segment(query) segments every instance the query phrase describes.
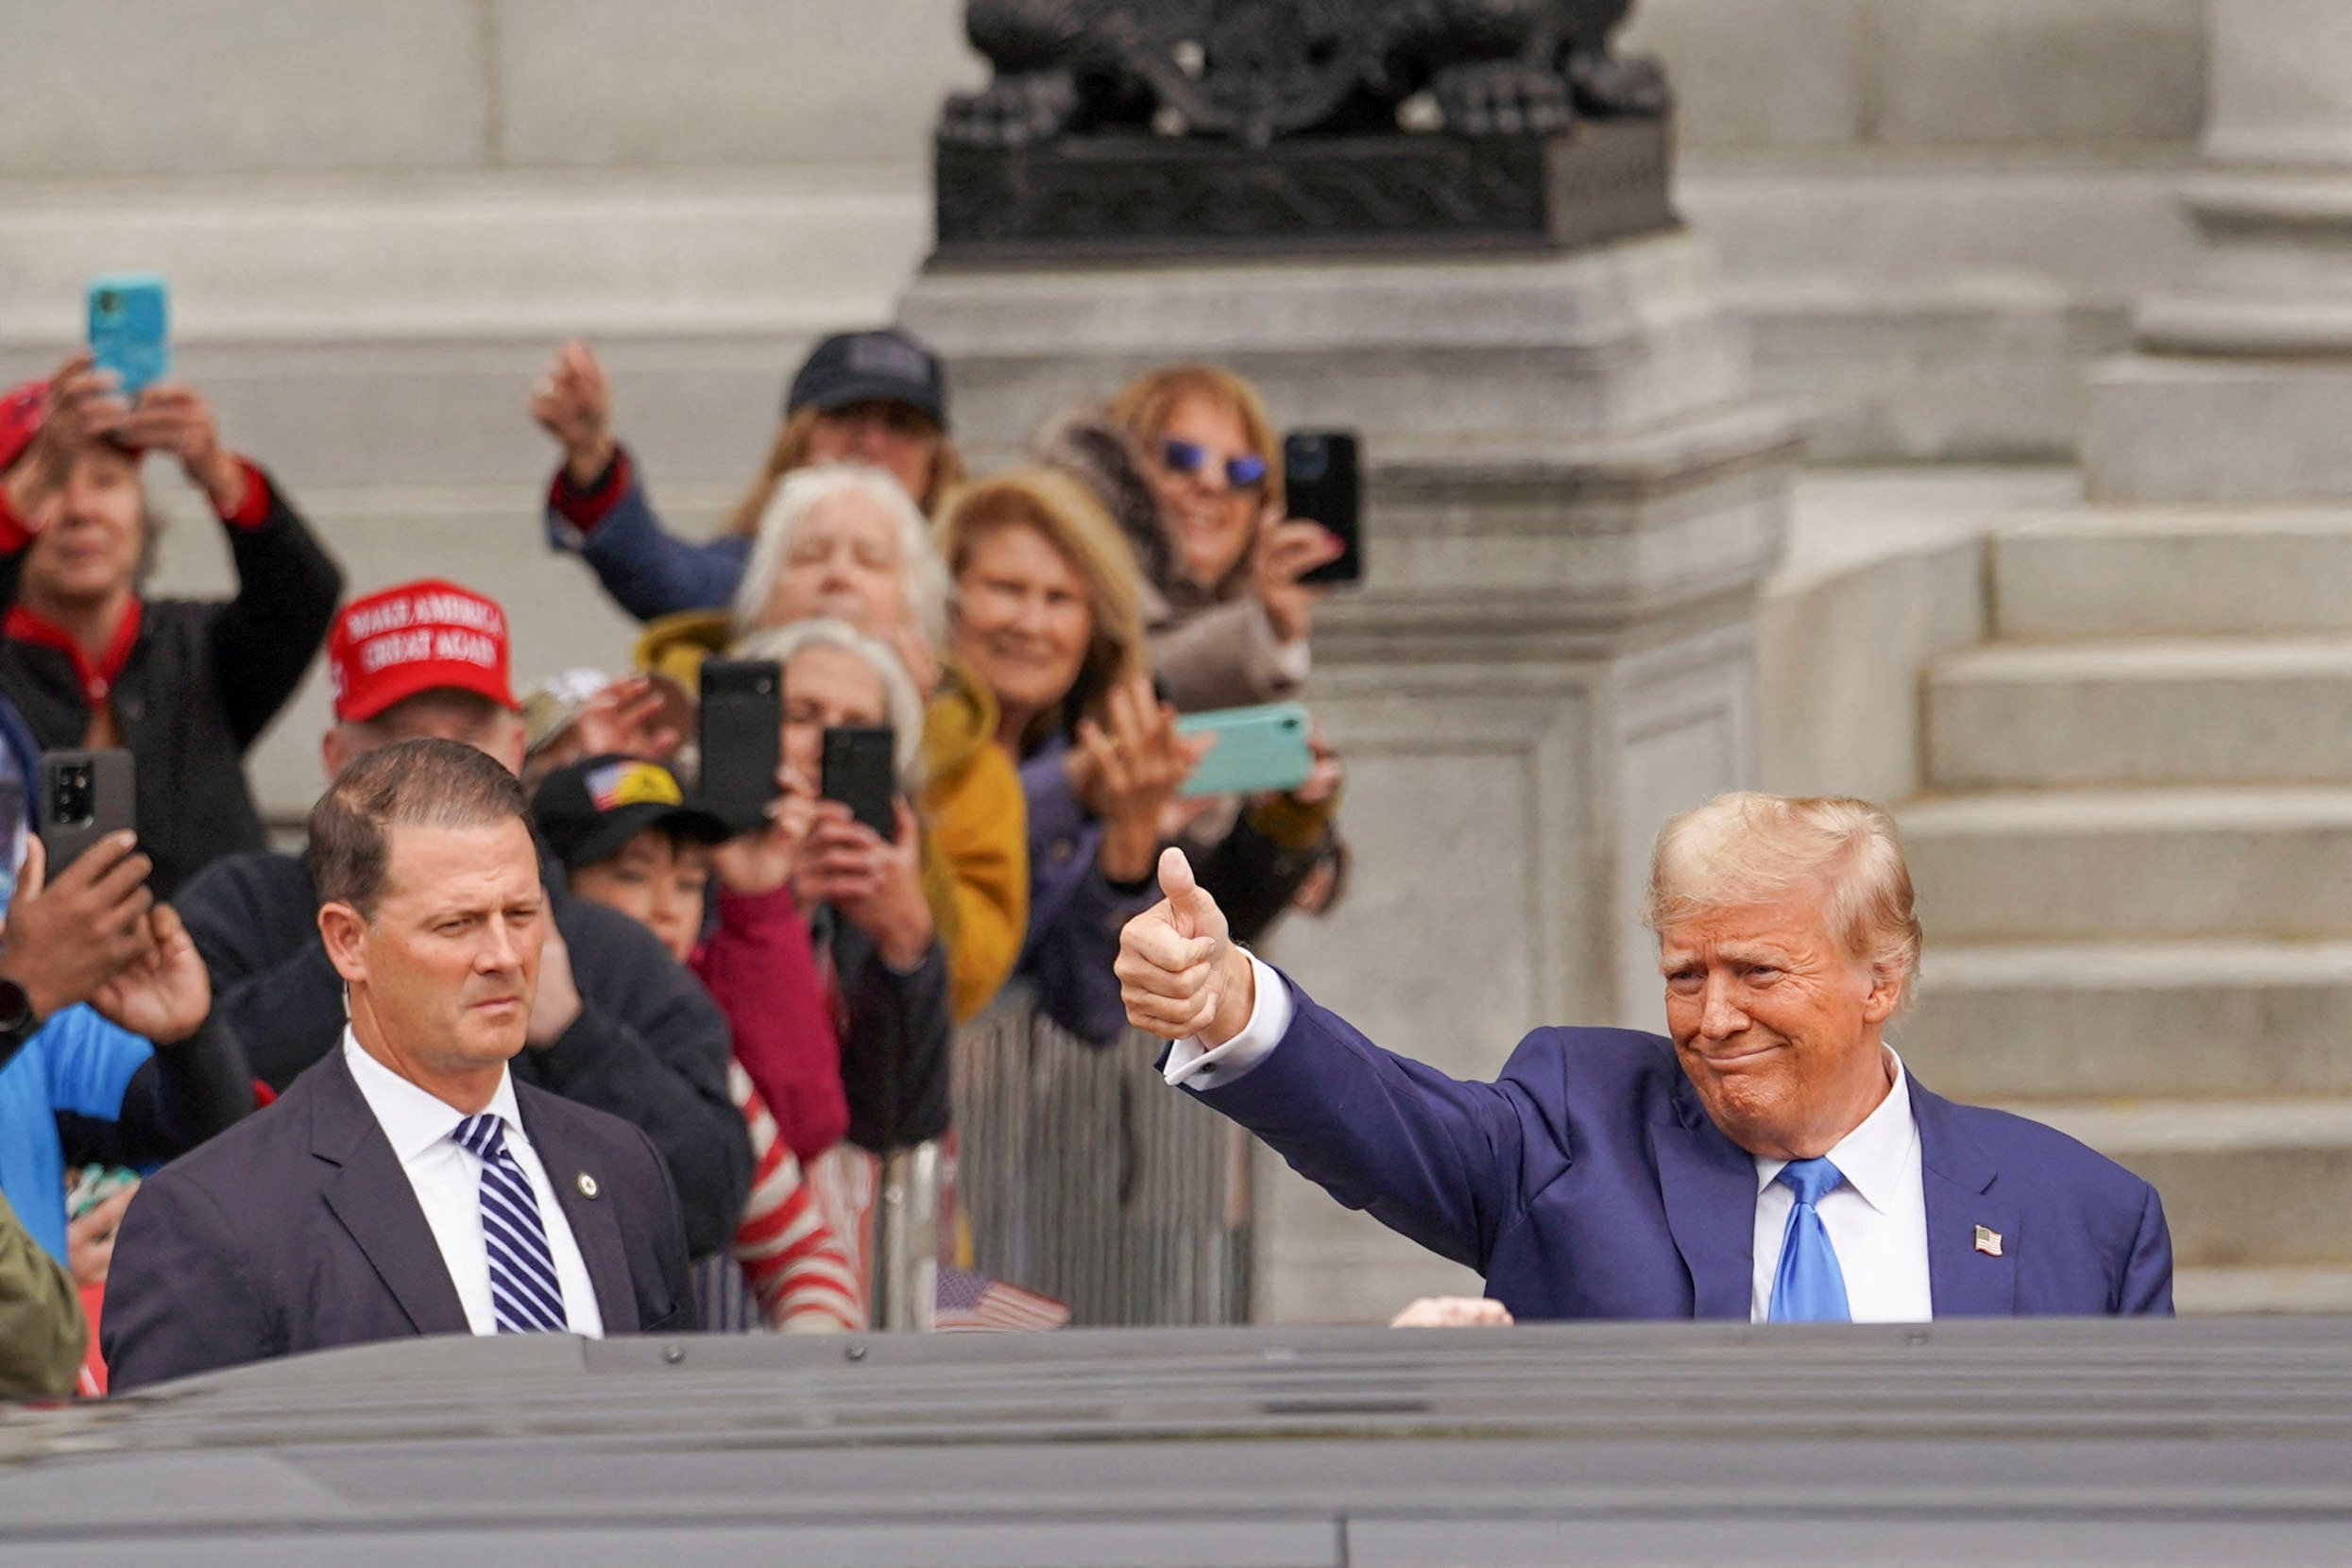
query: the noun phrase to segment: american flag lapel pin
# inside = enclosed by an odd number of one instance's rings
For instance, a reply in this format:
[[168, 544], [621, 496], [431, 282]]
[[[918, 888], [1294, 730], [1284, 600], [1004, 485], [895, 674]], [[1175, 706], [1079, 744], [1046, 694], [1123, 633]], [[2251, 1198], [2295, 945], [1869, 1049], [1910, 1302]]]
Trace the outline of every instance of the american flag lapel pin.
[[1980, 1224], [1974, 1227], [1974, 1247], [1976, 1251], [1988, 1256], [1999, 1257], [2003, 1255], [2003, 1237], [2001, 1234]]

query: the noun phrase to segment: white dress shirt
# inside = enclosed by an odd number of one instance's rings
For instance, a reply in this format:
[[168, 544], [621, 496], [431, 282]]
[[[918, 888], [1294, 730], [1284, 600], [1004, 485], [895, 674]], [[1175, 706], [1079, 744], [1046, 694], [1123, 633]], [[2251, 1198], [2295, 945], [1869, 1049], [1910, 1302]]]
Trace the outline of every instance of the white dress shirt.
[[[1932, 1316], [1920, 1149], [1902, 1064], [1890, 1048], [1887, 1052], [1894, 1081], [1884, 1100], [1828, 1153], [1847, 1181], [1820, 1201], [1817, 1209], [1839, 1260], [1853, 1321], [1924, 1321]], [[1271, 1053], [1290, 1026], [1295, 1009], [1287, 985], [1276, 971], [1251, 954], [1256, 994], [1251, 1017], [1240, 1034], [1211, 1050], [1195, 1036], [1173, 1044], [1164, 1070], [1167, 1083], [1205, 1089], [1231, 1082]], [[1794, 1195], [1775, 1180], [1786, 1161], [1753, 1156], [1759, 1188], [1754, 1222], [1751, 1321], [1766, 1321], [1770, 1292]]]
[[[422, 1209], [473, 1333], [491, 1336], [496, 1330], [480, 1203], [483, 1160], [450, 1137], [467, 1115], [402, 1078], [369, 1054], [347, 1026], [343, 1048], [352, 1077], [392, 1147]], [[488, 1110], [502, 1117], [504, 1145], [530, 1182], [546, 1233], [571, 1332], [599, 1338], [605, 1330], [585, 1260], [544, 1168], [522, 1126], [511, 1076], [503, 1070]]]
[[[1882, 1103], [1826, 1154], [1846, 1179], [1815, 1205], [1839, 1263], [1852, 1321], [1923, 1321], [1932, 1317], [1920, 1145], [1913, 1117], [1906, 1076], [1900, 1059], [1890, 1047], [1885, 1050], [1894, 1082]], [[1759, 1187], [1753, 1238], [1752, 1321], [1764, 1321], [1795, 1194], [1776, 1179], [1788, 1161], [1752, 1155]]]

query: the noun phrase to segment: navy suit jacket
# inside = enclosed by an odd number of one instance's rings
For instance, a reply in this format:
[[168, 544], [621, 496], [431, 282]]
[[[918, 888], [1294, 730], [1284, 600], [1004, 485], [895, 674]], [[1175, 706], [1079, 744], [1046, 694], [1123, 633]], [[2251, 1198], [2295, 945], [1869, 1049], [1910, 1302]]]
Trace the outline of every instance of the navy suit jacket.
[[[128, 1207], [117, 1237], [101, 1321], [101, 1338], [113, 1391], [270, 1357], [386, 1338], [469, 1332], [469, 1321], [416, 1193], [338, 1048], [301, 1073], [276, 1102], [148, 1178]], [[580, 1248], [607, 1335], [690, 1329], [694, 1316], [682, 1220], [667, 1167], [643, 1132], [619, 1118], [515, 1082], [521, 1120]], [[577, 1175], [593, 1177], [595, 1196], [587, 1195]]]
[[[1522, 1040], [1496, 1083], [1466, 1083], [1382, 1049], [1292, 986], [1297, 1014], [1278, 1047], [1255, 1067], [1198, 1097], [1255, 1133], [1337, 1199], [1487, 1277], [1488, 1291], [1518, 1319], [1749, 1319], [1757, 1182], [1752, 1159], [1712, 1124], [1666, 1038], [1618, 1029], [1539, 1029]], [[1908, 1078], [1921, 1152], [1934, 1316], [2170, 1314], [2173, 1252], [2160, 1202], [2153, 1186], [2068, 1136], [2020, 1116], [1946, 1101]], [[2001, 1237], [1998, 1256], [1978, 1248], [1979, 1225]]]

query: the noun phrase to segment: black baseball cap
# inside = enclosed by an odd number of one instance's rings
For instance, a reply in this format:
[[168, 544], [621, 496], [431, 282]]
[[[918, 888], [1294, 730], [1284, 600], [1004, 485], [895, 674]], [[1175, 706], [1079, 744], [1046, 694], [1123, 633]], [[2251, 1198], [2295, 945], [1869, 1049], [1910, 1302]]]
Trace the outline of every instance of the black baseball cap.
[[891, 330], [835, 334], [819, 343], [793, 377], [785, 401], [787, 418], [807, 406], [829, 413], [859, 402], [880, 401], [903, 401], [922, 411], [943, 429], [946, 428], [946, 395], [943, 371], [937, 357], [916, 341]]
[[690, 841], [717, 844], [734, 836], [724, 822], [686, 796], [675, 776], [662, 764], [610, 753], [572, 763], [548, 774], [532, 799], [532, 811], [537, 830], [569, 871], [608, 860], [642, 832], [655, 827]]

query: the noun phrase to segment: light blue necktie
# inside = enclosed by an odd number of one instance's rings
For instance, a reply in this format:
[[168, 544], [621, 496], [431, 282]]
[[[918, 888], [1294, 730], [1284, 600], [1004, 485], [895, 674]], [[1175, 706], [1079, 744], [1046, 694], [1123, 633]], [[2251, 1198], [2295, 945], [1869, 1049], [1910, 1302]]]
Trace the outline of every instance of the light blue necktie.
[[483, 1160], [480, 1202], [496, 1328], [499, 1333], [562, 1332], [570, 1326], [538, 1205], [528, 1179], [505, 1145], [501, 1117], [493, 1112], [466, 1117], [450, 1136]]
[[1776, 1179], [1791, 1189], [1796, 1199], [1787, 1220], [1767, 1313], [1769, 1321], [1851, 1321], [1841, 1268], [1816, 1206], [1820, 1199], [1845, 1182], [1842, 1172], [1826, 1157], [1790, 1162]]

